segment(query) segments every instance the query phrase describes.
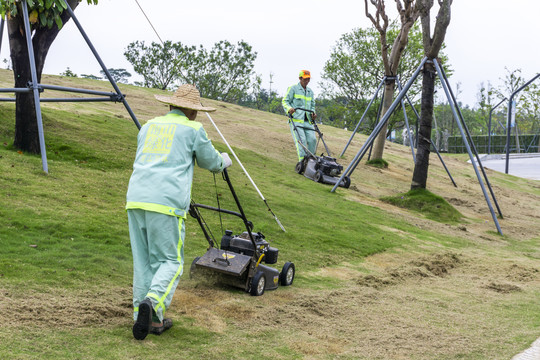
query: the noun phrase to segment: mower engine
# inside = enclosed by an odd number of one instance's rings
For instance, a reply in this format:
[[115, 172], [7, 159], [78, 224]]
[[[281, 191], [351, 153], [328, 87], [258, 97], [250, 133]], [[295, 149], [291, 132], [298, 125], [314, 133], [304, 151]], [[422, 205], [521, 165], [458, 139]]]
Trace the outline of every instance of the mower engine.
[[343, 166], [337, 163], [335, 158], [334, 158], [327, 156], [322, 156], [317, 159], [317, 164], [315, 167], [316, 169], [321, 170], [324, 175], [328, 175], [334, 177], [340, 175], [343, 169]]
[[[249, 236], [248, 232], [244, 232], [240, 235], [232, 235], [232, 230], [226, 230], [221, 240], [221, 250], [229, 251], [235, 253], [249, 256], [253, 256], [256, 250]], [[251, 234], [260, 253], [264, 254], [263, 261], [268, 264], [273, 264], [277, 263], [278, 255], [278, 249], [276, 248], [270, 247], [263, 234], [259, 232], [255, 233], [252, 232]]]
[[[315, 156], [308, 156], [302, 161], [298, 163], [295, 170], [299, 173], [303, 172], [304, 176], [311, 179], [316, 182], [335, 185], [339, 181], [339, 177], [344, 167], [337, 163], [335, 158], [327, 156], [313, 157]], [[347, 188], [350, 186], [350, 179], [346, 176], [338, 185]]]

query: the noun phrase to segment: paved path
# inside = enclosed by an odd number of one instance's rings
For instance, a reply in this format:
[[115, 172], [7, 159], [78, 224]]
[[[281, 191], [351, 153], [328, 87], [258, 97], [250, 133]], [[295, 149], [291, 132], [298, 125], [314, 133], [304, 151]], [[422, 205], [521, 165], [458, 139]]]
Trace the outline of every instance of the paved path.
[[512, 360], [539, 360], [540, 358], [540, 339], [537, 339], [532, 345], [530, 348], [519, 354], [513, 357]]
[[[509, 174], [527, 179], [540, 180], [540, 153], [533, 153], [531, 154], [511, 154], [509, 162]], [[504, 173], [506, 164], [505, 155], [480, 155], [480, 160], [483, 166], [490, 169]]]

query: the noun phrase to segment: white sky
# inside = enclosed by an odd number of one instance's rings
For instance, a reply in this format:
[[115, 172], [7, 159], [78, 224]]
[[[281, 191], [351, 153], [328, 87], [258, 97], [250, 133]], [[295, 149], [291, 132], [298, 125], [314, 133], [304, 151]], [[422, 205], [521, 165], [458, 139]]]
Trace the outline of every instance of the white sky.
[[[364, 0], [275, 0], [271, 2], [240, 0], [200, 0], [187, 2], [176, 0], [138, 0], [140, 4], [163, 40], [179, 41], [187, 45], [202, 45], [208, 48], [220, 40], [228, 40], [233, 43], [243, 40], [249, 43], [258, 54], [254, 71], [262, 75], [264, 88], [269, 88], [270, 73], [274, 74], [272, 88], [282, 95], [289, 85], [297, 82], [299, 69], [309, 69], [312, 73], [311, 86], [318, 95], [321, 71], [333, 47], [342, 34], [349, 32], [356, 27], [372, 26], [364, 12]], [[450, 80], [454, 90], [457, 82], [461, 82], [459, 100], [473, 107], [476, 103], [478, 90], [481, 82], [499, 86], [506, 73], [505, 66], [512, 70], [522, 68], [522, 76], [527, 80], [540, 73], [540, 0], [455, 0], [452, 6], [452, 18], [446, 37], [446, 49], [454, 74]], [[84, 0], [74, 12], [108, 68], [125, 68], [133, 74], [131, 81], [138, 78], [123, 54], [129, 43], [138, 40], [148, 43], [159, 40], [134, 0], [100, 0], [98, 6], [88, 5]], [[44, 72], [57, 75], [68, 67], [77, 74], [99, 74], [100, 67], [71, 20], [61, 32], [50, 50]], [[0, 59], [9, 58], [7, 32], [4, 31]], [[387, 9], [395, 16], [395, 1], [387, 0]]]

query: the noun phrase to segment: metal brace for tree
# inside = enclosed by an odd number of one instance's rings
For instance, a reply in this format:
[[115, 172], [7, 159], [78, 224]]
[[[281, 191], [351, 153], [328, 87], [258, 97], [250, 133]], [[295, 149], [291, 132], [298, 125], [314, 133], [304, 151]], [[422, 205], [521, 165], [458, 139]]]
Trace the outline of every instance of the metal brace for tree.
[[[122, 102], [138, 129], [142, 128], [122, 93], [85, 32], [68, 3], [64, 0], [66, 8], [77, 27], [102, 69], [113, 88], [116, 92], [106, 92], [74, 88], [40, 84], [37, 79], [37, 74], [31, 35], [31, 31], [26, 0], [22, 0], [23, 17], [30, 64], [32, 81], [28, 83], [26, 88], [1, 88], [0, 93], [28, 93], [33, 92], [38, 129], [43, 171], [48, 174], [48, 168], [43, 128], [41, 107], [40, 102], [100, 102], [105, 101]], [[99, 96], [103, 97], [81, 98], [53, 98], [41, 99], [39, 94], [46, 89]], [[4, 19], [0, 18], [0, 50], [4, 26]], [[0, 98], [0, 101], [15, 101], [15, 98]]]

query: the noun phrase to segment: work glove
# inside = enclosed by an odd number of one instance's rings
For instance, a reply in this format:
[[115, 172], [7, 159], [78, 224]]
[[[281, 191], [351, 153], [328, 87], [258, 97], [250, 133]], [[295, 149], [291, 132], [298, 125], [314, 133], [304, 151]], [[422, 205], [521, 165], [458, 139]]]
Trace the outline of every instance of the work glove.
[[232, 161], [229, 156], [228, 153], [224, 152], [222, 153], [221, 153], [223, 160], [224, 165], [223, 168], [226, 168], [232, 165]]

